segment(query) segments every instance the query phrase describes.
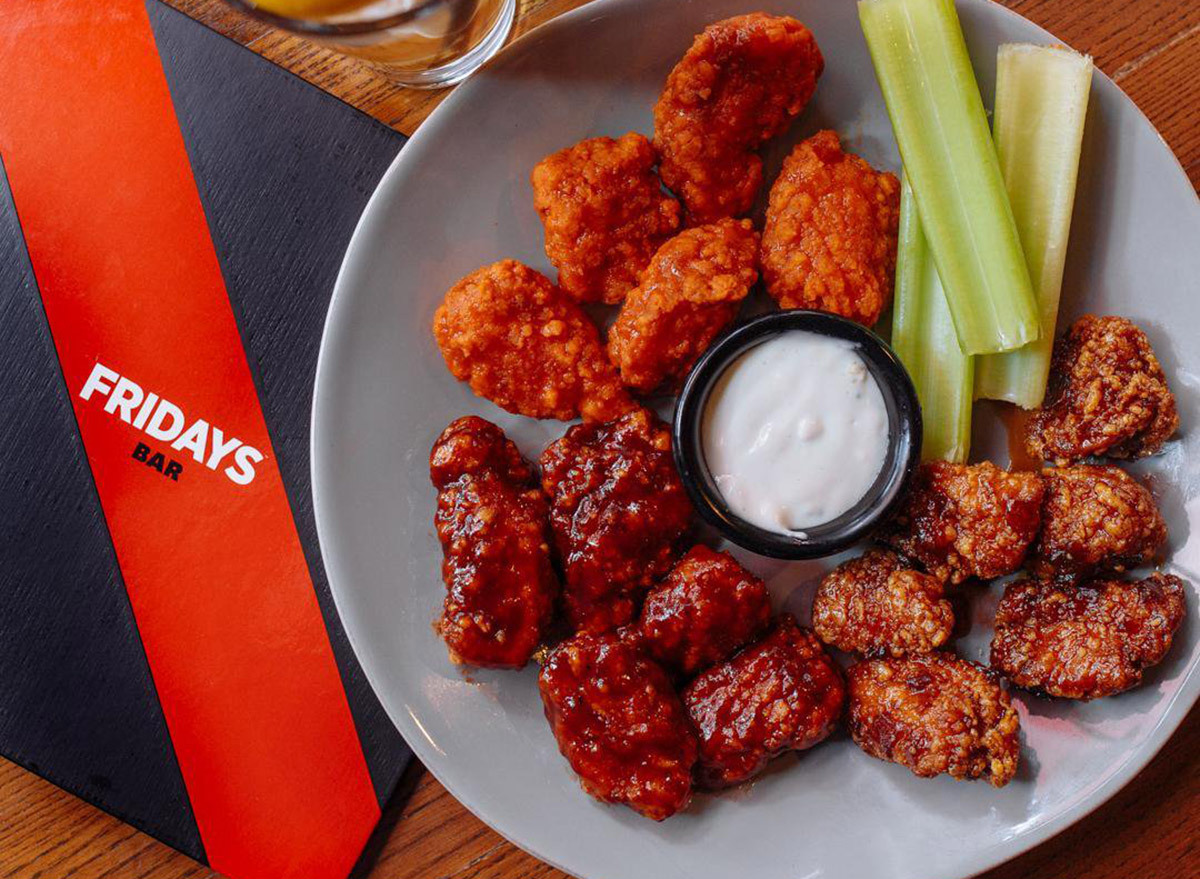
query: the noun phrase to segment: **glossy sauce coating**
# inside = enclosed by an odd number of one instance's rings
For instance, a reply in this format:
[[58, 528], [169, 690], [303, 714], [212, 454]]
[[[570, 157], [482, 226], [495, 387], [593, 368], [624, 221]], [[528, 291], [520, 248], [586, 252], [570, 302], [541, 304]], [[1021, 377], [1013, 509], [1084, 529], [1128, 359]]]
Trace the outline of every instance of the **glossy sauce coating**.
[[546, 257], [558, 268], [558, 285], [578, 302], [619, 303], [638, 282], [639, 277], [658, 247], [680, 227], [682, 211], [678, 201], [663, 192], [653, 168], [657, 159], [649, 141], [642, 135], [631, 131], [618, 139], [603, 137], [589, 139], [546, 157], [534, 167], [531, 177], [535, 207], [544, 225]]
[[1054, 345], [1045, 401], [1028, 422], [1025, 442], [1030, 455], [1064, 464], [1090, 456], [1134, 459], [1157, 453], [1176, 430], [1179, 422], [1175, 400], [1166, 383], [1165, 376], [1145, 334], [1131, 322], [1122, 317], [1085, 315], [1075, 322]]
[[697, 744], [681, 704], [664, 670], [614, 633], [596, 635], [577, 635], [551, 651], [539, 675], [539, 687], [546, 715], [561, 753], [569, 761], [586, 793], [602, 801], [623, 804], [658, 822], [686, 807], [692, 793], [691, 775], [697, 754]]
[[812, 611], [813, 627], [821, 641], [844, 651], [869, 656], [889, 654], [895, 656], [928, 652], [942, 646], [949, 638], [954, 628], [954, 615], [950, 602], [944, 598], [944, 585], [938, 578], [909, 568], [894, 552], [875, 550], [841, 564], [823, 578], [815, 594]]
[[973, 465], [954, 464], [938, 461], [921, 465], [908, 496], [896, 518], [886, 528], [880, 538], [897, 551], [919, 562], [930, 573], [955, 585], [971, 577], [988, 579], [1012, 573], [1020, 566], [1039, 529], [1044, 486], [1037, 473], [1003, 471], [987, 461]]
[[618, 628], [634, 620], [646, 591], [668, 571], [682, 548], [683, 539], [691, 523], [691, 506], [672, 459], [669, 430], [647, 410], [638, 410], [604, 425], [576, 425], [543, 452], [541, 462], [543, 488], [551, 503], [551, 525], [559, 560], [565, 573], [564, 602], [567, 619], [574, 629], [596, 632]]
[[697, 768], [697, 783], [714, 788], [737, 784], [760, 773], [772, 758], [787, 750], [804, 750], [827, 738], [836, 727], [845, 699], [845, 687], [839, 670], [812, 632], [799, 626], [791, 615], [782, 615], [764, 639], [750, 645], [730, 659], [703, 672], [683, 691], [683, 701], [700, 738], [700, 762]]
[[882, 760], [899, 763], [923, 778], [945, 773], [959, 780], [984, 778], [995, 787], [1005, 786], [1015, 775], [1019, 758], [1019, 719], [1007, 692], [1002, 689], [995, 672], [951, 654], [937, 652], [915, 656], [866, 660], [855, 665], [847, 672], [850, 732], [855, 742], [867, 753]]
[[709, 666], [726, 659], [735, 651], [762, 633], [770, 621], [770, 599], [765, 583], [745, 569], [729, 554], [715, 551], [703, 545], [697, 545], [678, 561], [666, 578], [647, 594], [638, 623], [643, 649], [664, 666], [686, 678]]
[[550, 623], [559, 586], [551, 564], [546, 503], [533, 478], [532, 470], [499, 428], [483, 419], [469, 415], [450, 424], [435, 443], [430, 456], [431, 478], [438, 492], [435, 527], [444, 552], [442, 575], [448, 591], [437, 628], [455, 662], [479, 666], [518, 668], [527, 663]]
[[655, 131], [654, 144], [660, 155], [660, 172], [664, 183], [684, 201], [691, 223], [698, 224], [748, 212], [763, 180], [762, 160], [755, 152], [766, 140], [780, 135], [809, 102], [825, 64], [811, 31], [795, 19], [756, 12], [715, 22], [700, 33], [669, 75], [654, 111]]
[[758, 275], [758, 236], [749, 220], [727, 220], [687, 230], [663, 244], [648, 265], [637, 288], [628, 295], [608, 336], [608, 352], [626, 386], [645, 394], [663, 385], [674, 390], [720, 331], [731, 322]]
[[1186, 609], [1183, 581], [1176, 577], [1157, 573], [1143, 581], [1096, 580], [1080, 585], [1055, 585], [1026, 580], [1008, 586], [997, 610], [990, 662], [1018, 686], [1057, 697], [1086, 700], [1112, 695], [1140, 684], [1144, 669], [1161, 662], [1170, 648], [1174, 632], [1182, 622]]
[[1105, 570], [1123, 570], [1150, 562], [1167, 537], [1166, 525], [1149, 491], [1131, 476], [1119, 468], [1111, 465], [1078, 465], [1071, 467], [1045, 469], [1042, 473], [1046, 488], [1042, 511], [1042, 529], [1033, 551], [1034, 568], [1041, 576], [1067, 578], [1089, 575]]
[[572, 419], [581, 416], [590, 422], [612, 419], [635, 407], [604, 352], [597, 329], [579, 305], [539, 273], [511, 259], [480, 268], [451, 287], [434, 316], [433, 332], [449, 369], [458, 380], [467, 381], [474, 392], [509, 411], [534, 418]]
[[894, 284], [900, 204], [900, 182], [890, 173], [877, 171], [860, 157], [843, 151], [836, 132], [824, 130], [796, 145], [771, 188], [762, 241], [763, 276], [768, 293], [784, 308], [809, 308], [835, 313], [871, 327], [891, 301]]

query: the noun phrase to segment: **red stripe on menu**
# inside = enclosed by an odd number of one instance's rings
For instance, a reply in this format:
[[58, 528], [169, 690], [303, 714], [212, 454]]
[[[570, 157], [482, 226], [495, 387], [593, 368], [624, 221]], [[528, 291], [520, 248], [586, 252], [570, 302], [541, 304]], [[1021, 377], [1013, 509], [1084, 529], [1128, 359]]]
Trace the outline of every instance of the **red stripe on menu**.
[[[0, 148], [44, 305], [146, 653], [209, 861], [216, 870], [245, 879], [339, 879], [348, 873], [380, 813], [313, 589], [165, 81], [143, 0], [3, 0], [0, 43]], [[189, 426], [199, 419], [265, 454], [249, 484], [239, 484], [224, 471], [236, 461], [232, 452], [213, 470], [205, 464], [217, 431], [205, 429], [205, 452], [149, 437], [119, 408], [105, 411], [114, 394], [111, 376], [85, 399], [80, 395], [98, 363], [181, 409]], [[132, 456], [139, 442], [184, 464], [175, 480]]]

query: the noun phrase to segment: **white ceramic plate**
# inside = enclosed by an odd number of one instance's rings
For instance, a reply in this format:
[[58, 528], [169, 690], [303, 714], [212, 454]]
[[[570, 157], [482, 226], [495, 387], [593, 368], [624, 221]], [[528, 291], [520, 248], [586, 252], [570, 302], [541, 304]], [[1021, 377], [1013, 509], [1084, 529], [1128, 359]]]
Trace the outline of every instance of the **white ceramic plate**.
[[[1189, 590], [1189, 615], [1168, 658], [1136, 692], [1081, 706], [1017, 695], [1025, 743], [1020, 776], [1004, 789], [942, 778], [921, 781], [901, 767], [870, 759], [843, 735], [799, 757], [783, 757], [752, 787], [698, 800], [687, 812], [659, 825], [586, 797], [557, 751], [536, 693], [535, 671], [459, 673], [430, 629], [443, 597], [426, 455], [437, 435], [452, 418], [475, 412], [498, 423], [534, 458], [565, 426], [505, 414], [451, 378], [430, 335], [431, 315], [448, 285], [483, 264], [511, 256], [549, 273], [527, 177], [536, 160], [585, 137], [652, 130], [651, 108], [670, 68], [706, 23], [757, 8], [797, 16], [814, 31], [828, 63], [813, 103], [768, 156], [768, 181], [791, 144], [821, 127], [833, 127], [870, 162], [896, 170], [899, 158], [851, 0], [602, 0], [563, 16], [520, 40], [449, 97], [401, 152], [369, 204], [347, 254], [328, 319], [317, 377], [313, 430], [314, 491], [320, 536], [334, 595], [356, 652], [389, 714], [424, 763], [468, 808], [515, 843], [576, 876], [597, 879], [868, 877], [959, 878], [993, 866], [1061, 830], [1109, 797], [1143, 767], [1182, 719], [1200, 691], [1197, 592]], [[1171, 531], [1172, 568], [1196, 584], [1200, 559], [1200, 442], [1195, 432], [1200, 386], [1200, 347], [1189, 342], [1200, 319], [1200, 203], [1178, 163], [1138, 109], [1099, 72], [1093, 88], [1065, 290], [1065, 318], [1086, 310], [1127, 315], [1147, 330], [1179, 400], [1183, 432], [1162, 457], [1137, 467], [1153, 476]], [[958, 5], [986, 102], [990, 104], [996, 46], [1005, 41], [1058, 42], [1033, 24], [985, 0], [965, 0]], [[745, 563], [768, 579], [777, 603], [805, 616], [821, 563], [784, 564], [740, 553]], [[976, 599], [973, 631], [958, 648], [972, 658], [985, 658], [995, 591]], [[977, 418], [976, 454], [1005, 460], [1003, 432], [985, 406]]]

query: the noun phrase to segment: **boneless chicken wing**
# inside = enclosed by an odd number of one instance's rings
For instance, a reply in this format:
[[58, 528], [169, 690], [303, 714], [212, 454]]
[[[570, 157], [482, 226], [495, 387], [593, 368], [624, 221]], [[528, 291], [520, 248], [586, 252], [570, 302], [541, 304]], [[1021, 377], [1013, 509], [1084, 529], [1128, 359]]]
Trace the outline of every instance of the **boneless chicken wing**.
[[758, 12], [722, 20], [706, 28], [672, 70], [654, 110], [655, 130], [654, 143], [660, 155], [660, 172], [665, 184], [683, 200], [692, 223], [706, 223], [724, 217], [741, 215], [750, 209], [763, 180], [762, 162], [756, 151], [763, 142], [782, 133], [810, 100], [825, 64], [811, 32], [796, 19]]
[[1090, 575], [1105, 570], [1122, 570], [1150, 562], [1167, 537], [1166, 525], [1146, 487], [1116, 466], [1077, 465], [1070, 467], [1044, 469], [1042, 473], [1046, 488], [1042, 511], [1042, 529], [1033, 551], [1034, 567], [1042, 576], [1065, 578]]
[[757, 277], [758, 237], [749, 220], [727, 220], [687, 230], [663, 244], [649, 264], [639, 284], [627, 297], [608, 336], [608, 353], [627, 386], [645, 394], [664, 384], [677, 388], [689, 370], [721, 330], [731, 322]]
[[649, 141], [643, 135], [631, 132], [618, 139], [603, 137], [589, 139], [542, 159], [531, 174], [535, 207], [544, 225], [546, 257], [558, 268], [558, 285], [578, 302], [618, 303], [632, 289], [657, 248], [680, 226], [680, 203], [663, 192], [653, 168], [657, 158]]
[[1018, 569], [1038, 532], [1044, 488], [1038, 473], [1004, 471], [987, 462], [971, 465], [937, 462], [923, 463], [897, 516], [885, 529], [880, 538], [897, 551], [921, 563], [927, 572], [956, 585], [971, 577], [987, 579], [1005, 575]]
[[799, 626], [791, 615], [782, 615], [764, 639], [750, 645], [726, 662], [709, 668], [692, 681], [683, 692], [683, 701], [699, 735], [700, 757], [696, 779], [705, 786], [715, 788], [737, 784], [760, 773], [771, 759], [784, 751], [808, 749], [831, 735], [840, 717], [845, 699], [845, 687], [839, 670], [812, 632]]
[[806, 308], [832, 312], [871, 327], [891, 301], [896, 261], [900, 186], [894, 174], [877, 171], [859, 157], [842, 150], [837, 134], [827, 129], [796, 145], [771, 189], [762, 240], [762, 267], [767, 292], [784, 308]]
[[1033, 456], [1066, 464], [1092, 455], [1132, 460], [1157, 453], [1176, 430], [1179, 422], [1175, 399], [1168, 387], [1160, 365], [1144, 332], [1124, 317], [1084, 315], [1054, 345], [1045, 400], [1027, 424], [1026, 447]]
[[550, 500], [552, 533], [565, 576], [564, 603], [567, 620], [577, 630], [604, 631], [628, 624], [635, 618], [646, 591], [672, 567], [691, 522], [691, 506], [672, 460], [670, 431], [647, 410], [638, 410], [604, 425], [576, 425], [544, 451], [540, 459], [543, 489]]
[[1019, 719], [1008, 694], [1001, 686], [994, 671], [947, 653], [935, 652], [916, 656], [867, 660], [852, 666], [847, 673], [849, 700], [849, 727], [853, 739], [867, 754], [886, 761], [899, 763], [923, 778], [945, 773], [959, 780], [984, 778], [997, 788], [1005, 785], [1015, 776], [1019, 758]]
[[551, 564], [547, 507], [529, 466], [499, 428], [482, 418], [467, 416], [450, 424], [435, 443], [430, 456], [431, 479], [439, 492], [435, 522], [444, 555], [442, 574], [448, 591], [437, 630], [448, 646], [453, 661], [477, 666], [518, 668], [526, 664], [550, 623], [559, 586]]
[[1057, 697], [1087, 700], [1113, 695], [1140, 684], [1144, 669], [1162, 661], [1185, 614], [1184, 583], [1178, 577], [1156, 574], [1144, 581], [1096, 580], [1076, 586], [1024, 581], [1008, 585], [997, 609], [990, 662], [1017, 686]]
[[770, 598], [764, 582], [746, 570], [729, 554], [715, 551], [703, 545], [697, 545], [678, 561], [666, 578], [647, 594], [638, 623], [643, 649], [664, 666], [686, 678], [711, 665], [727, 658], [736, 650], [760, 635], [767, 626], [770, 618]]
[[687, 806], [692, 790], [691, 773], [697, 757], [696, 741], [683, 708], [664, 670], [615, 633], [576, 635], [550, 652], [538, 680], [544, 709], [561, 753], [569, 762], [585, 791], [601, 801], [624, 804], [651, 819], [661, 821]]
[[458, 380], [467, 381], [474, 392], [509, 411], [531, 417], [569, 420], [580, 416], [589, 421], [606, 421], [636, 407], [604, 353], [598, 330], [577, 304], [541, 274], [513, 260], [505, 260], [482, 268], [456, 283], [446, 294], [434, 317], [433, 332], [449, 369]]
[[894, 552], [876, 550], [841, 564], [823, 578], [815, 594], [812, 611], [813, 627], [823, 642], [844, 651], [869, 656], [888, 654], [895, 656], [928, 652], [941, 646], [949, 639], [955, 624], [951, 603], [944, 598], [944, 584], [936, 577], [909, 568]]

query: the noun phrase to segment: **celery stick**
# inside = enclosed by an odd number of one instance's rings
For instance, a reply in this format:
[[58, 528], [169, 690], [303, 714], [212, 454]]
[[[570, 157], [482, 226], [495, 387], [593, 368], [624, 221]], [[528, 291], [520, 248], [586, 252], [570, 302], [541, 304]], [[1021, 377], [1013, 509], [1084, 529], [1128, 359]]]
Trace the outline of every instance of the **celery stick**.
[[998, 49], [994, 138], [1002, 172], [1039, 307], [1040, 339], [1018, 350], [982, 358], [977, 367], [976, 397], [1005, 400], [1027, 409], [1039, 406], [1044, 396], [1057, 317], [1093, 66], [1091, 58], [1064, 48], [1007, 43]]
[[930, 255], [910, 183], [906, 174], [902, 180], [900, 221], [895, 300], [893, 313], [892, 346], [912, 377], [922, 407], [923, 429], [922, 459], [966, 462], [970, 444], [974, 358], [962, 353], [936, 267]]
[[860, 0], [859, 16], [906, 170], [910, 177], [925, 234], [944, 287], [961, 347], [969, 355], [1015, 349], [1037, 338], [1039, 327], [1037, 307], [975, 78], [952, 0]]

